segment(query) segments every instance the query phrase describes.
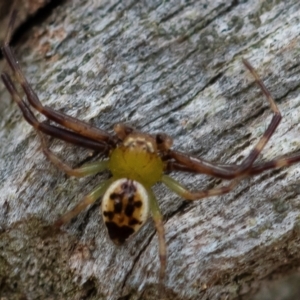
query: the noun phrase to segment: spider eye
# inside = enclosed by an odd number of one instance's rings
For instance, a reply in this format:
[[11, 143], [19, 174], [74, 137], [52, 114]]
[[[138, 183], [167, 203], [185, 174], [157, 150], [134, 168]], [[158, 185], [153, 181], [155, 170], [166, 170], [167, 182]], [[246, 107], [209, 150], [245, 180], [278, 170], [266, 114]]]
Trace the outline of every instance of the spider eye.
[[164, 134], [157, 134], [156, 137], [156, 143], [158, 144], [162, 144], [164, 141]]
[[124, 140], [126, 136], [127, 136], [133, 132], [135, 130], [131, 127], [123, 124], [115, 124], [114, 126], [114, 130], [119, 138], [122, 140]]
[[111, 184], [105, 193], [102, 200], [102, 211], [103, 217], [109, 236], [114, 243], [119, 245], [124, 243], [128, 238], [138, 231], [145, 222], [149, 213], [149, 199], [147, 191], [139, 182], [124, 178], [117, 180]]
[[156, 135], [156, 140], [157, 146], [159, 149], [160, 150], [166, 150], [170, 149], [173, 143], [173, 142], [172, 138], [167, 135], [163, 133], [160, 133]]
[[131, 134], [134, 130], [132, 127], [126, 126], [125, 129], [125, 134], [127, 135]]

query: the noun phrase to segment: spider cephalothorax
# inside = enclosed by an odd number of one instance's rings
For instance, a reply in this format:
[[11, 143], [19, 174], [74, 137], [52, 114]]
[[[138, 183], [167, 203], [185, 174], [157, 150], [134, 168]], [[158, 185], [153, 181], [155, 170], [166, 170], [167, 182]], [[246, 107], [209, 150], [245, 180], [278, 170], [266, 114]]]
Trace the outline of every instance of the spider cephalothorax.
[[[172, 149], [172, 139], [167, 135], [162, 133], [154, 135], [139, 132], [123, 124], [115, 124], [114, 129], [115, 134], [110, 134], [87, 123], [42, 105], [38, 97], [26, 79], [9, 44], [14, 17], [12, 17], [2, 51], [17, 81], [21, 85], [28, 101], [23, 100], [19, 94], [10, 76], [4, 72], [1, 77], [8, 91], [21, 110], [26, 121], [34, 127], [41, 139], [42, 148], [47, 158], [59, 168], [70, 175], [79, 177], [96, 174], [108, 169], [111, 173], [111, 178], [101, 183], [70, 211], [57, 220], [55, 226], [59, 227], [65, 224], [75, 217], [84, 209], [102, 197], [102, 213], [110, 238], [117, 244], [122, 244], [144, 224], [150, 212], [154, 221], [158, 236], [160, 264], [160, 283], [162, 288], [166, 265], [166, 247], [164, 234], [163, 219], [156, 199], [151, 189], [154, 184], [161, 182], [186, 200], [198, 200], [206, 197], [224, 194], [232, 190], [243, 178], [257, 174], [269, 169], [287, 166], [300, 161], [300, 155], [280, 158], [265, 162], [255, 163], [257, 158], [281, 121], [281, 115], [273, 98], [251, 65], [244, 59], [243, 63], [251, 73], [267, 99], [274, 115], [267, 129], [253, 149], [240, 165], [211, 163]], [[73, 169], [63, 162], [48, 148], [43, 133], [76, 145], [98, 151], [106, 155], [107, 159], [90, 163], [79, 168]], [[208, 190], [190, 191], [166, 174], [172, 171], [177, 171], [206, 174], [223, 179], [234, 179], [230, 184]], [[58, 126], [45, 122], [38, 122], [30, 107], [35, 109]]]

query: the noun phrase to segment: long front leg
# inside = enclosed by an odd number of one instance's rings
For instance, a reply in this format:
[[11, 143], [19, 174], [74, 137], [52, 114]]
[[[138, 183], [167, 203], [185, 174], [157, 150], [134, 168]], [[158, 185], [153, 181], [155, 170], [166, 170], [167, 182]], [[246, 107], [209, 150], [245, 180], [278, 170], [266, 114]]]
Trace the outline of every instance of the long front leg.
[[100, 141], [96, 141], [65, 129], [48, 124], [44, 122], [39, 122], [34, 115], [25, 101], [21, 98], [9, 75], [4, 72], [1, 77], [7, 89], [11, 95], [13, 99], [17, 104], [22, 112], [23, 116], [28, 123], [33, 126], [36, 130], [40, 130], [46, 134], [65, 141], [79, 146], [95, 150], [101, 152], [109, 152], [110, 146], [105, 143]]
[[[268, 170], [273, 169], [280, 168], [292, 165], [296, 163], [300, 162], [300, 154], [295, 154], [297, 155], [292, 155], [284, 157], [279, 157], [269, 161], [265, 161], [256, 163], [249, 168], [243, 175], [245, 177], [252, 175], [256, 175]], [[212, 171], [211, 171], [210, 175], [217, 177], [220, 177], [224, 179], [231, 179], [236, 177], [232, 175], [237, 169], [237, 165], [221, 165], [217, 164], [212, 166], [213, 168], [216, 167], [218, 171], [222, 170], [224, 176], [219, 176]], [[189, 168], [188, 166], [180, 164], [176, 162], [169, 162], [168, 165], [167, 171], [171, 172], [172, 171], [179, 171], [193, 173], [200, 173], [193, 168]]]
[[236, 173], [239, 175], [249, 168], [257, 158], [277, 128], [282, 118], [281, 114], [272, 96], [260, 78], [255, 70], [249, 62], [245, 59], [243, 59], [243, 62], [255, 79], [256, 82], [267, 99], [269, 103], [270, 107], [274, 114], [271, 122], [265, 132], [247, 158], [243, 162], [239, 167], [239, 169]]
[[16, 17], [16, 11], [13, 11], [7, 31], [4, 43], [2, 50], [3, 55], [8, 63], [16, 78], [22, 87], [27, 97], [29, 103], [38, 111], [44, 115], [51, 120], [83, 136], [87, 137], [96, 141], [102, 141], [107, 142], [114, 145], [116, 141], [113, 137], [104, 131], [90, 124], [67, 115], [56, 111], [48, 107], [42, 105], [37, 95], [34, 91], [24, 75], [20, 67], [11, 47], [9, 45], [14, 24]]
[[[247, 174], [253, 164], [271, 137], [279, 124], [282, 117], [280, 112], [273, 98], [268, 90], [254, 69], [251, 65], [247, 60], [243, 60], [244, 65], [247, 67], [255, 79], [256, 82], [266, 97], [274, 114], [270, 124], [265, 132], [258, 142], [249, 154], [247, 158], [239, 165], [228, 165], [228, 167], [216, 164], [210, 163], [200, 159], [195, 158], [179, 152], [171, 150], [169, 152], [169, 156], [175, 160], [179, 165], [173, 165], [173, 169], [177, 168], [178, 170], [182, 165], [182, 169], [189, 170], [192, 172], [206, 174], [225, 179], [232, 179]], [[172, 164], [168, 167], [171, 168]]]

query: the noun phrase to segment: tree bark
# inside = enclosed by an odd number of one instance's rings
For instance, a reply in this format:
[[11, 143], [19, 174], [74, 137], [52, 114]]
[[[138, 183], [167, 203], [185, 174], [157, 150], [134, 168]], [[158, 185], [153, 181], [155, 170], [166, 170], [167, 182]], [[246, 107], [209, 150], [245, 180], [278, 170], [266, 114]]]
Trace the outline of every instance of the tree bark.
[[[258, 159], [264, 161], [298, 151], [300, 147], [299, 128], [300, 83], [299, 21], [300, 5], [298, 0], [276, 1], [95, 1], [74, 0], [65, 3], [55, 9], [51, 15], [29, 31], [25, 42], [16, 45], [15, 51], [26, 76], [44, 104], [91, 123], [111, 133], [114, 123], [127, 123], [145, 132], [165, 132], [174, 138], [174, 148], [214, 162], [240, 164], [253, 148], [269, 124], [272, 114], [267, 101], [242, 63], [242, 58], [249, 59], [274, 97], [283, 116], [282, 123]], [[116, 247], [108, 238], [99, 211], [99, 202], [83, 212], [59, 233], [47, 235], [44, 228], [70, 209], [101, 181], [107, 178], [107, 174], [79, 179], [66, 177], [43, 156], [36, 133], [25, 121], [14, 103], [10, 103], [8, 94], [1, 84], [0, 140], [0, 296], [4, 299], [157, 299], [159, 261], [157, 239], [151, 218], [138, 234], [122, 247]], [[168, 257], [165, 284], [165, 299], [253, 299], [253, 294], [268, 281], [287, 277], [300, 267], [300, 227], [299, 164], [291, 167], [273, 170], [258, 176], [245, 179], [236, 189], [227, 195], [190, 202], [184, 201], [161, 185], [155, 186], [154, 190], [164, 216]], [[90, 151], [50, 139], [51, 148], [71, 165], [78, 166], [90, 159]], [[192, 190], [205, 189], [226, 184], [215, 178], [185, 173], [170, 174]]]

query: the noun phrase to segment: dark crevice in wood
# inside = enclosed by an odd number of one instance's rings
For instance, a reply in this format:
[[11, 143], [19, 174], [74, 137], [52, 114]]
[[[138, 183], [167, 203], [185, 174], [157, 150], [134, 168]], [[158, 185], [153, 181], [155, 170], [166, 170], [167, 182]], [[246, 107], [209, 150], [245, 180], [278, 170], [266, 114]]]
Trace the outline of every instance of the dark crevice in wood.
[[128, 278], [131, 276], [132, 272], [132, 271], [135, 267], [136, 263], [138, 263], [142, 254], [146, 252], [145, 251], [149, 246], [156, 234], [156, 230], [154, 230], [153, 233], [148, 236], [148, 240], [144, 245], [142, 248], [140, 248], [138, 255], [134, 258], [132, 266], [128, 271], [126, 275], [123, 280], [123, 284], [122, 285], [121, 290], [124, 290], [125, 289]]
[[[44, 23], [45, 20], [53, 13], [54, 9], [63, 4], [67, 2], [67, 0], [52, 0], [47, 4], [36, 11], [36, 13], [28, 17], [26, 21], [25, 21], [20, 25], [16, 28], [11, 40], [11, 45], [14, 45], [18, 43], [22, 38], [33, 26], [37, 26]], [[2, 52], [0, 52], [0, 59], [4, 58], [3, 57]]]

